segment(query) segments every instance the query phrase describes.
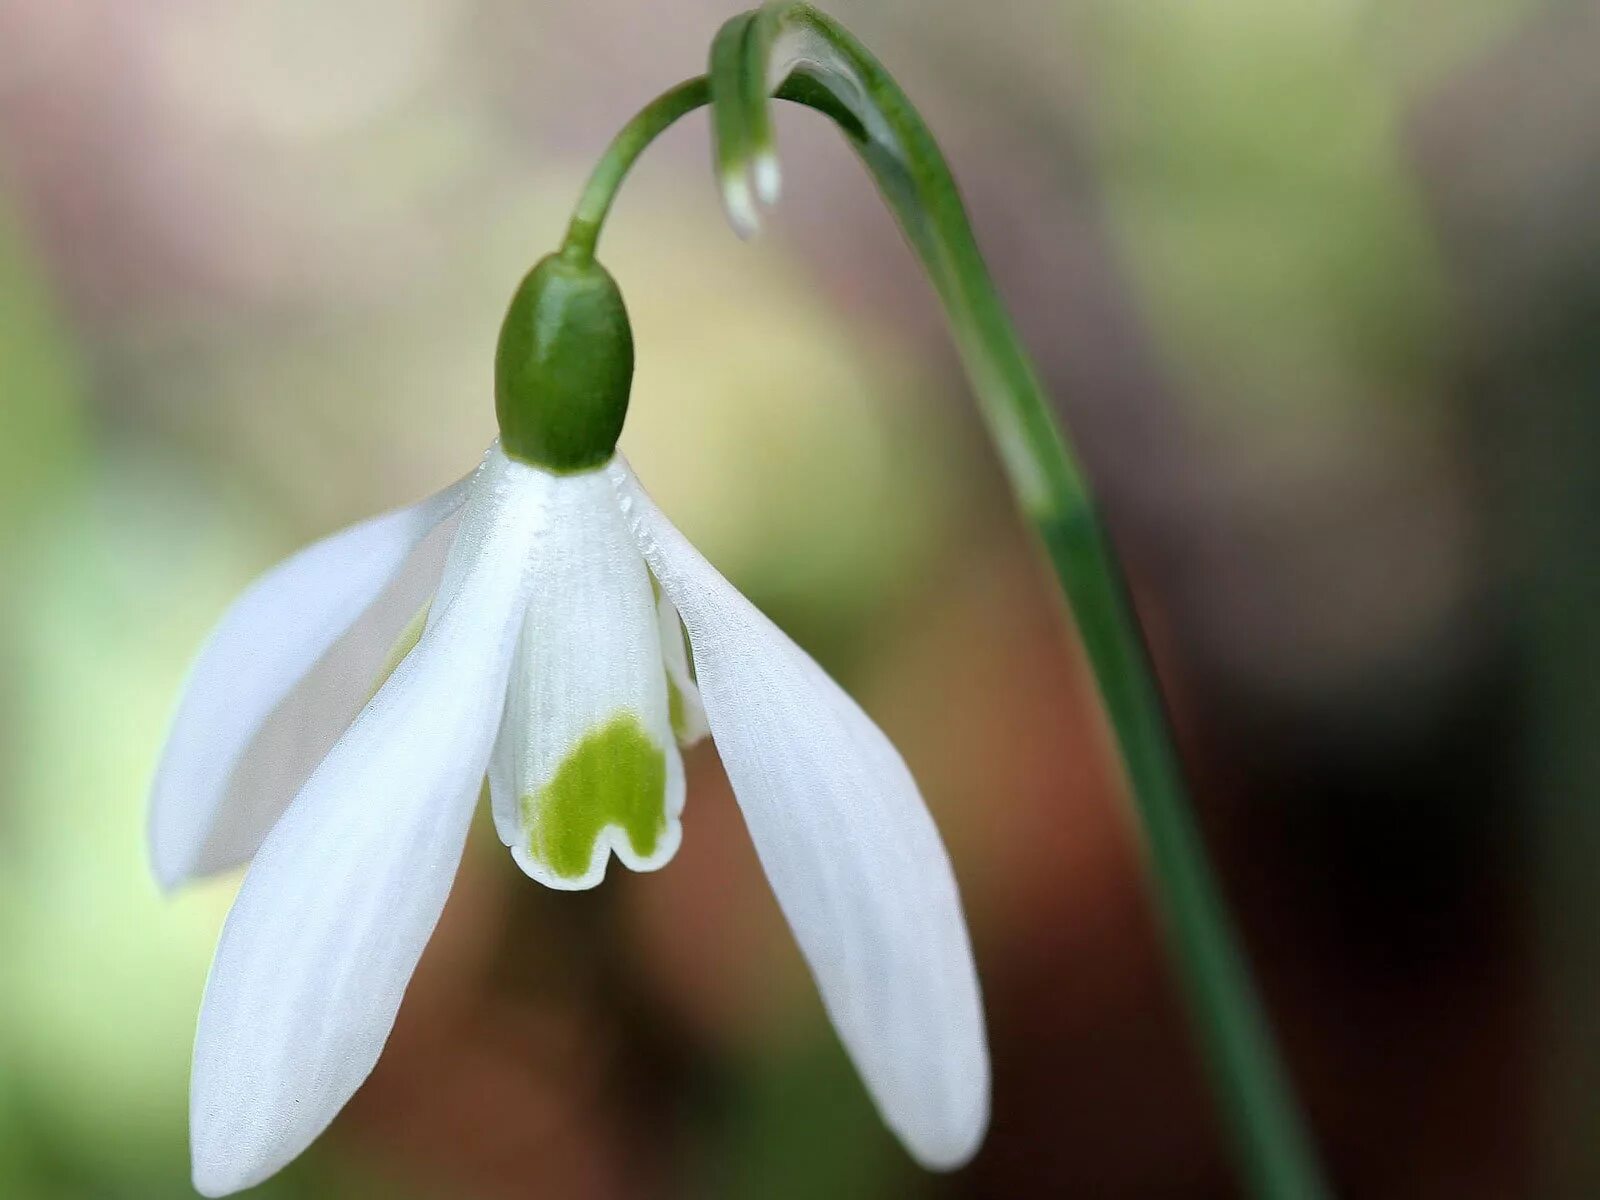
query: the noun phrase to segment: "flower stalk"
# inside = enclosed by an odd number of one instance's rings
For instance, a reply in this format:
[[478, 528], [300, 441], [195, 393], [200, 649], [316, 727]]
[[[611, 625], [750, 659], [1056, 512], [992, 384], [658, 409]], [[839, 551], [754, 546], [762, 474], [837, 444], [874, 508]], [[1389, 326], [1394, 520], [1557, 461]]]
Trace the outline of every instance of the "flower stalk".
[[664, 93], [638, 113], [614, 138], [591, 173], [573, 213], [560, 253], [563, 258], [582, 264], [593, 261], [600, 232], [623, 180], [639, 156], [658, 136], [683, 116], [707, 104], [710, 99], [708, 80], [701, 75], [682, 83]]
[[621, 130], [594, 169], [575, 209], [560, 256], [578, 264], [592, 263], [600, 231], [623, 179], [644, 149], [679, 118], [710, 103], [720, 186], [729, 221], [743, 237], [758, 231], [761, 207], [775, 204], [782, 183], [768, 103], [774, 97], [812, 108], [832, 119], [867, 167], [943, 302], [956, 345], [1015, 496], [1042, 547], [1072, 614], [1103, 701], [1144, 838], [1157, 905], [1213, 1085], [1252, 1194], [1264, 1200], [1313, 1200], [1328, 1195], [1194, 817], [1152, 664], [1118, 561], [1083, 473], [988, 273], [951, 172], [926, 125], [889, 73], [850, 33], [807, 3], [778, 2], [728, 20], [712, 44], [709, 75], [686, 81], [655, 99]]
[[1213, 1083], [1251, 1193], [1263, 1200], [1314, 1200], [1327, 1194], [1194, 818], [1152, 665], [1118, 562], [1085, 480], [981, 257], [950, 170], [924, 122], [883, 66], [839, 24], [805, 3], [773, 3], [727, 21], [712, 46], [710, 78], [716, 158], [728, 215], [746, 236], [758, 225], [758, 205], [775, 203], [780, 179], [767, 97], [793, 99], [831, 116], [869, 170], [943, 302], [963, 363], [1021, 509], [1037, 535], [1072, 611], [1103, 700], [1143, 832], [1156, 899]]

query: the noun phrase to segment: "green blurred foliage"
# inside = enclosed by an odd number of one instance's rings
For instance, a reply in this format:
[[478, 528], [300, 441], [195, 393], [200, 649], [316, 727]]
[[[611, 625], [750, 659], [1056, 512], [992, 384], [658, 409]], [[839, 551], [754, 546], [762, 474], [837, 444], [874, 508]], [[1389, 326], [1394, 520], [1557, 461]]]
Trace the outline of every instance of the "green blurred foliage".
[[1149, 4], [1096, 6], [1092, 56], [1103, 87], [1098, 160], [1137, 285], [1176, 374], [1213, 420], [1242, 423], [1256, 432], [1312, 420], [1370, 420], [1373, 413], [1347, 410], [1423, 403], [1442, 332], [1439, 265], [1399, 141], [1400, 95], [1378, 67], [1383, 43], [1366, 35], [1372, 9], [1361, 4], [1323, 3], [1287, 6], [1244, 0], [1209, 7], [1159, 0]]
[[80, 468], [82, 453], [80, 365], [66, 340], [26, 238], [0, 192], [0, 403], [4, 404], [5, 430], [0, 439], [0, 555], [12, 547], [28, 525]]

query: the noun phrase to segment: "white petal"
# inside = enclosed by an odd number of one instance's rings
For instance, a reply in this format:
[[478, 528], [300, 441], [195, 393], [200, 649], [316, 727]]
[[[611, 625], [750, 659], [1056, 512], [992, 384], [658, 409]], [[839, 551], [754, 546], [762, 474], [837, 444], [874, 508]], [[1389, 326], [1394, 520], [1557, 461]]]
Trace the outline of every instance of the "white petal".
[[634, 870], [655, 870], [671, 859], [680, 843], [684, 785], [681, 760], [671, 727], [669, 695], [650, 576], [603, 471], [546, 477], [547, 528], [530, 555], [529, 603], [489, 780], [497, 827], [521, 869], [544, 885], [567, 890], [593, 887], [603, 879], [610, 853]]
[[197, 656], [184, 688], [152, 787], [148, 846], [155, 876], [165, 888], [246, 862], [314, 767], [361, 705], [386, 647], [436, 581], [443, 554], [413, 553], [459, 507], [465, 494], [465, 480], [420, 503], [362, 522], [305, 548], [261, 577], [230, 607]]
[[540, 519], [527, 468], [507, 461], [495, 447], [475, 482], [423, 637], [343, 736], [266, 839], [252, 864], [223, 931], [207, 985], [197, 1033], [191, 1089], [191, 1135], [195, 1187], [206, 1195], [221, 1195], [256, 1184], [295, 1157], [322, 1131], [369, 1073], [389, 1033], [407, 982], [438, 918], [457, 867], [503, 705], [505, 685], [526, 595], [527, 553]]
[[901, 757], [859, 707], [797, 646], [718, 574], [649, 500], [620, 459], [609, 468], [644, 556], [685, 620], [709, 725], [763, 865], [818, 984], [824, 1004], [886, 1122], [925, 1166], [943, 1169], [958, 1166], [973, 1155], [987, 1127], [989, 1102], [989, 1066], [976, 971], [952, 869], [933, 822]]
[[709, 732], [698, 686], [691, 670], [684, 630], [678, 612], [665, 592], [657, 588], [658, 631], [669, 690], [669, 708], [673, 732], [680, 746], [688, 747], [703, 739]]

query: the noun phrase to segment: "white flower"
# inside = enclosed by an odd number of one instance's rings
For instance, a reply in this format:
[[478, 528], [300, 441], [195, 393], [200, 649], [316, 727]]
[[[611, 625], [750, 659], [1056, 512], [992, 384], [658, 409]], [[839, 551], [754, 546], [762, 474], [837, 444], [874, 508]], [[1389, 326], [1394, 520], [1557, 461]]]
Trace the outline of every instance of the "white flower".
[[[678, 743], [712, 733], [764, 867], [841, 1038], [886, 1121], [925, 1166], [948, 1169], [969, 1159], [987, 1126], [989, 1074], [978, 985], [951, 865], [910, 774], [884, 735], [805, 653], [727, 583], [653, 505], [619, 456], [598, 469], [560, 475], [511, 459], [495, 445], [474, 476], [419, 504], [357, 525], [304, 550], [261, 578], [227, 612], [193, 666], [155, 782], [150, 831], [154, 870], [166, 887], [247, 861], [249, 869], [222, 933], [200, 1013], [190, 1094], [194, 1185], [207, 1196], [223, 1195], [266, 1179], [316, 1139], [372, 1069], [451, 884], [485, 774], [499, 833], [526, 874], [554, 888], [587, 888], [601, 882], [611, 854], [636, 871], [662, 867], [678, 848], [685, 785]], [[381, 649], [399, 636], [386, 680]]]

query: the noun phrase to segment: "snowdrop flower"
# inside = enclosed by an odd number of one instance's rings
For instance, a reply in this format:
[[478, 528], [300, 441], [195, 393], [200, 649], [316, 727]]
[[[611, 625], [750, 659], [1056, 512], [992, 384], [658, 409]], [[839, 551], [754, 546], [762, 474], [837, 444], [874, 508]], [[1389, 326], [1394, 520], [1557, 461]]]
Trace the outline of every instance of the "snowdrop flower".
[[249, 862], [214, 958], [199, 1019], [190, 1089], [194, 1186], [214, 1197], [256, 1184], [284, 1166], [320, 1134], [370, 1072], [385, 1043], [409, 979], [440, 916], [486, 776], [496, 830], [523, 871], [547, 887], [582, 890], [601, 883], [612, 855], [633, 871], [662, 868], [680, 845], [685, 786], [679, 748], [710, 731], [764, 867], [840, 1035], [884, 1118], [923, 1165], [950, 1169], [972, 1155], [988, 1121], [988, 1063], [976, 974], [951, 866], [910, 773], [880, 730], [811, 659], [721, 577], [656, 508], [614, 448], [626, 410], [633, 346], [619, 292], [600, 267], [551, 256], [527, 276], [508, 313], [495, 365], [500, 438], [471, 477], [418, 504], [358, 524], [305, 549], [263, 576], [227, 612], [193, 664], [154, 783], [150, 831], [153, 868], [164, 887]]

